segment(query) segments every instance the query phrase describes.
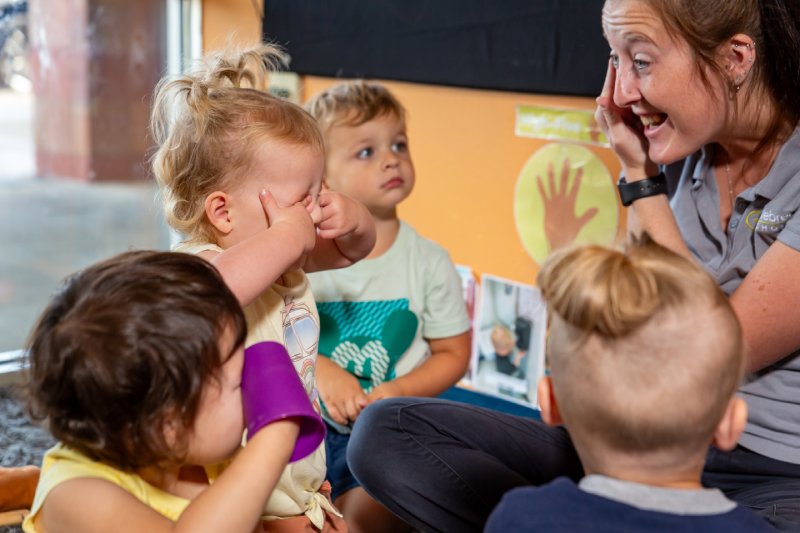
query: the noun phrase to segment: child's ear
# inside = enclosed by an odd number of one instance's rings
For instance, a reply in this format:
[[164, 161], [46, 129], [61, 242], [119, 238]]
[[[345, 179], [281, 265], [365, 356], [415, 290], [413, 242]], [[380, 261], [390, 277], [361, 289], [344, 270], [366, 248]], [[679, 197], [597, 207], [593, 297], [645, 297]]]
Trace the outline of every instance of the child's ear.
[[175, 447], [178, 442], [179, 434], [180, 421], [174, 409], [170, 409], [169, 413], [162, 419], [162, 429], [165, 440], [167, 444], [170, 448]]
[[226, 235], [232, 231], [233, 227], [230, 211], [230, 199], [228, 195], [221, 191], [214, 191], [206, 197], [204, 204], [205, 214], [209, 221], [217, 230]]
[[725, 451], [733, 449], [737, 444], [739, 438], [745, 427], [747, 420], [747, 406], [744, 400], [738, 396], [734, 396], [729, 403], [717, 427], [713, 437], [713, 442], [715, 446], [721, 450]]
[[563, 423], [559, 410], [555, 396], [553, 392], [553, 386], [550, 376], [544, 376], [539, 381], [537, 389], [538, 395], [538, 402], [540, 407], [542, 420], [547, 424], [553, 426], [558, 425]]

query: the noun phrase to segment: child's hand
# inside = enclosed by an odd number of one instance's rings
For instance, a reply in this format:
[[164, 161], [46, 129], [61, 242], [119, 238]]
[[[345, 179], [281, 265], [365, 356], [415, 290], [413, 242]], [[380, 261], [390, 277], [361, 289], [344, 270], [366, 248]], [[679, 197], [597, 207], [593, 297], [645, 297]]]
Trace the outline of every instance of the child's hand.
[[243, 408], [249, 441], [264, 427], [278, 420], [290, 419], [296, 423], [300, 429], [290, 461], [296, 461], [312, 453], [324, 439], [325, 431], [324, 424], [319, 415], [314, 409], [285, 347], [278, 342], [264, 341], [253, 345], [244, 350], [244, 361], [241, 376], [241, 391]]
[[261, 203], [267, 218], [268, 227], [283, 226], [289, 228], [289, 232], [296, 237], [303, 246], [303, 254], [307, 254], [313, 249], [316, 242], [316, 231], [314, 226], [314, 222], [309, 211], [306, 207], [305, 202], [301, 202], [287, 207], [280, 207], [277, 203], [272, 195], [266, 190], [262, 190], [259, 195]]
[[321, 219], [318, 224], [319, 236], [324, 239], [333, 239], [350, 234], [358, 227], [364, 208], [357, 202], [348, 197], [334, 191], [326, 190], [320, 193], [318, 203], [321, 210]]
[[404, 394], [400, 386], [394, 381], [388, 381], [376, 387], [367, 395], [363, 399], [360, 406], [363, 409], [368, 405], [380, 399], [404, 396]]
[[340, 367], [328, 358], [320, 357], [318, 361], [317, 372], [317, 383], [320, 396], [331, 418], [339, 424], [348, 425], [355, 421], [362, 408], [361, 405], [365, 395], [356, 377]]
[[301, 202], [308, 212], [315, 226], [315, 227], [321, 222], [322, 218], [322, 209], [319, 200], [319, 195], [313, 198], [310, 194]]

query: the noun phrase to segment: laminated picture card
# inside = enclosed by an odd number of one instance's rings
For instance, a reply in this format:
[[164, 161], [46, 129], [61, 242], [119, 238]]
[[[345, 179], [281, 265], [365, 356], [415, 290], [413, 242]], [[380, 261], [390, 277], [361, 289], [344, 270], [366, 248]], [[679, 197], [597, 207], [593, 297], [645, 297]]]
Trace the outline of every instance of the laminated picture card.
[[539, 291], [536, 287], [484, 274], [481, 278], [479, 295], [474, 323], [472, 359], [468, 375], [470, 384], [475, 390], [534, 407], [538, 406], [536, 394], [538, 381], [545, 373], [546, 308]]

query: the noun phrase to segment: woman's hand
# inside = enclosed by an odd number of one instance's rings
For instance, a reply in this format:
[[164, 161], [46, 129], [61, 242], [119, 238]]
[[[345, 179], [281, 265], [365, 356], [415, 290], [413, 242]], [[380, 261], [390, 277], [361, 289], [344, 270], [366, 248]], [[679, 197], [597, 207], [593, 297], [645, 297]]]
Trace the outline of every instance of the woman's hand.
[[596, 98], [597, 106], [595, 117], [598, 124], [607, 137], [613, 149], [621, 163], [623, 172], [628, 182], [636, 181], [657, 174], [657, 167], [650, 159], [648, 155], [649, 144], [643, 133], [643, 126], [639, 118], [628, 108], [621, 108], [616, 105], [613, 98], [616, 78], [616, 70], [609, 59], [607, 72], [603, 88], [600, 95]]

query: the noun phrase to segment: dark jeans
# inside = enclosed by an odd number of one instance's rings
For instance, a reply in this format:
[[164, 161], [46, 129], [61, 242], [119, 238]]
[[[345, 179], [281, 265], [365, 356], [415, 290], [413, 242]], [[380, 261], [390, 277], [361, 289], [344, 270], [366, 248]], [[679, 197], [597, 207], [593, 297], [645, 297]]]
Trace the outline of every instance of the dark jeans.
[[[360, 414], [348, 446], [347, 459], [353, 473], [367, 492], [404, 520], [421, 531], [462, 532], [481, 531], [488, 516], [505, 492], [514, 487], [544, 484], [560, 476], [568, 476], [577, 481], [583, 474], [579, 459], [567, 433], [562, 427], [551, 427], [539, 422], [461, 403], [425, 398], [395, 398], [374, 403]], [[739, 448], [730, 454], [712, 450], [703, 480], [707, 485], [721, 488], [731, 498], [761, 514], [781, 528], [800, 530], [800, 465], [779, 462]]]
[[575, 479], [582, 477], [582, 468], [566, 431], [535, 422], [530, 419], [506, 414], [461, 403], [425, 398], [396, 398], [373, 403], [359, 415], [348, 446], [347, 457], [352, 472], [367, 492], [408, 523], [422, 531], [462, 532], [481, 531], [488, 516], [505, 492], [514, 487], [541, 484], [561, 475], [569, 475]]
[[358, 483], [352, 474], [346, 462], [346, 451], [350, 438], [350, 434], [344, 434], [340, 433], [332, 426], [326, 423], [326, 430], [325, 443], [327, 470], [326, 478], [332, 485], [331, 499], [334, 501], [340, 496], [351, 489], [357, 487]]
[[800, 465], [771, 459], [740, 446], [729, 452], [723, 452], [712, 448], [707, 455], [702, 481], [705, 486], [719, 488], [731, 499], [747, 507], [773, 524], [776, 528], [791, 531], [800, 531]]

